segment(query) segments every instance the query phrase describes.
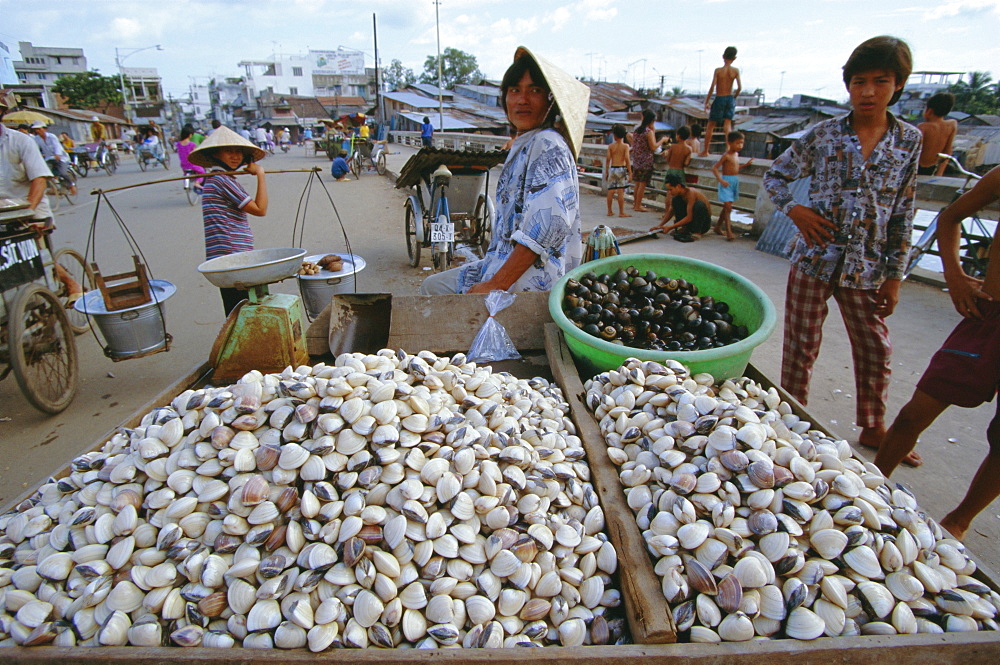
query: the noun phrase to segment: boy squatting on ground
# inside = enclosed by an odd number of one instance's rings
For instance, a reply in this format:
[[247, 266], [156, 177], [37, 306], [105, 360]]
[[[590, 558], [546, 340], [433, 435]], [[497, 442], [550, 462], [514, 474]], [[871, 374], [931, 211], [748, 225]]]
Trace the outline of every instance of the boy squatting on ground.
[[630, 146], [623, 141], [628, 131], [622, 124], [615, 124], [612, 129], [615, 141], [608, 146], [606, 158], [607, 182], [608, 193], [607, 198], [608, 211], [607, 216], [613, 216], [613, 198], [617, 195], [619, 211], [619, 217], [632, 217], [624, 212], [624, 195], [632, 176]]
[[349, 171], [349, 166], [346, 160], [347, 151], [342, 149], [338, 152], [338, 156], [333, 161], [331, 167], [331, 174], [334, 179], [338, 181], [343, 181], [347, 180], [347, 175]]
[[752, 164], [754, 160], [750, 158], [746, 164], [740, 164], [739, 157], [739, 151], [743, 148], [745, 140], [743, 134], [737, 131], [727, 133], [727, 150], [713, 167], [712, 171], [719, 183], [718, 188], [718, 201], [723, 204], [717, 223], [713, 228], [716, 234], [725, 235], [729, 242], [735, 239], [731, 226], [731, 213], [734, 203], [739, 199], [739, 171], [743, 168]]
[[[683, 242], [692, 242], [700, 238], [710, 228], [711, 220], [708, 201], [704, 194], [687, 186], [682, 176], [673, 173], [666, 176], [665, 181], [665, 186], [671, 199], [671, 205], [667, 207], [660, 224], [649, 229], [651, 231], [674, 232], [674, 239]], [[672, 218], [678, 219], [673, 225], [667, 225]]]
[[[1000, 198], [1000, 166], [992, 170], [972, 189], [943, 211], [938, 219], [938, 242], [949, 292], [956, 310], [963, 318], [931, 360], [910, 401], [903, 407], [888, 431], [874, 462], [887, 478], [908, 455], [912, 464], [922, 463], [912, 451], [920, 435], [950, 404], [972, 409], [994, 398], [1000, 386], [1000, 261], [990, 261], [984, 281], [973, 278], [962, 272], [959, 255], [960, 225], [965, 218]], [[1000, 402], [998, 410], [987, 429], [989, 450], [973, 479], [962, 502], [938, 524], [961, 541], [975, 516], [1000, 495]], [[992, 241], [994, 247], [1000, 246], [1000, 225]]]
[[951, 154], [954, 139], [957, 132], [957, 122], [952, 119], [944, 119], [954, 106], [955, 97], [950, 93], [939, 92], [929, 98], [923, 114], [925, 122], [919, 124], [918, 128], [923, 136], [923, 146], [919, 160], [918, 175], [928, 176], [933, 175], [942, 176], [948, 163], [939, 158], [938, 154]]
[[[852, 113], [817, 124], [776, 160], [765, 175], [763, 185], [775, 205], [793, 220], [799, 231], [793, 242], [786, 295], [781, 384], [797, 400], [806, 405], [813, 366], [819, 353], [828, 299], [833, 295], [839, 306], [851, 341], [857, 396], [857, 425], [862, 428], [858, 443], [878, 448], [884, 436], [885, 405], [889, 387], [891, 346], [884, 318], [894, 312], [909, 250], [914, 210], [916, 170], [922, 135], [917, 129], [896, 119], [887, 110], [899, 97], [912, 68], [911, 52], [903, 40], [884, 36], [868, 39], [856, 48], [843, 68], [843, 79], [849, 93]], [[789, 190], [788, 183], [811, 174], [808, 206], [796, 203]]]
[[[732, 129], [732, 121], [735, 114], [735, 101], [741, 91], [741, 82], [739, 70], [732, 66], [737, 54], [737, 48], [729, 45], [723, 52], [724, 67], [715, 69], [712, 82], [704, 103], [704, 107], [707, 111], [711, 100], [711, 107], [703, 145], [700, 156], [708, 156], [715, 126], [721, 122], [727, 135]], [[713, 91], [717, 96], [712, 100]], [[735, 90], [732, 88], [735, 81]]]

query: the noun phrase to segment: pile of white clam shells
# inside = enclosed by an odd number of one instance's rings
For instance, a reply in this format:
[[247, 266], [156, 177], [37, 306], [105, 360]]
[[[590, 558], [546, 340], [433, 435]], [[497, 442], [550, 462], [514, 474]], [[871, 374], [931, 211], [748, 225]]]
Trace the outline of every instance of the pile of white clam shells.
[[135, 429], [118, 432], [98, 450], [73, 460], [71, 475], [45, 483], [33, 496], [0, 519], [0, 645], [269, 647], [323, 650], [335, 647], [491, 647], [602, 644], [623, 640], [624, 620], [607, 611], [621, 605], [620, 592], [611, 586], [618, 556], [603, 532], [605, 519], [591, 484], [583, 450], [559, 390], [541, 379], [522, 380], [468, 363], [461, 354], [449, 358], [384, 350], [374, 355], [343, 354], [331, 365], [290, 368], [279, 374], [250, 373], [231, 386], [184, 391], [165, 407], [152, 410]]
[[892, 487], [874, 465], [854, 457], [847, 441], [833, 441], [793, 414], [774, 388], [766, 389], [745, 377], [715, 385], [710, 374], [690, 375], [681, 365], [669, 360], [666, 365], [630, 359], [616, 371], [605, 372], [587, 383], [586, 403], [598, 419], [627, 498], [646, 543], [681, 638], [696, 642], [742, 641], [758, 638], [814, 639], [823, 636], [880, 635], [996, 630], [1000, 596], [972, 576], [976, 569], [960, 542], [950, 539], [919, 508], [913, 495], [903, 487]]

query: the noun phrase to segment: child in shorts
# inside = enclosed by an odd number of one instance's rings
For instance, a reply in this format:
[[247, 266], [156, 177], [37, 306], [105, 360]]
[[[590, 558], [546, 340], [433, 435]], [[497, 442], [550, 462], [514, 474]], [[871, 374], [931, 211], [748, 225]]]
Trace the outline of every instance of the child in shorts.
[[670, 145], [666, 152], [667, 168], [666, 173], [678, 175], [686, 181], [685, 167], [690, 163], [693, 153], [691, 148], [687, 141], [690, 137], [690, 129], [686, 126], [682, 126], [677, 131], [676, 136], [677, 140]]
[[739, 170], [753, 163], [752, 157], [747, 163], [741, 165], [739, 159], [739, 151], [744, 147], [744, 137], [742, 133], [737, 131], [732, 131], [727, 136], [727, 150], [713, 167], [712, 171], [719, 183], [718, 190], [718, 200], [723, 206], [718, 220], [713, 229], [716, 234], [725, 235], [729, 242], [735, 239], [731, 226], [731, 213], [733, 205], [739, 198]]
[[[934, 354], [911, 399], [900, 411], [879, 448], [874, 464], [888, 477], [902, 461], [914, 466], [923, 462], [913, 450], [920, 436], [950, 404], [971, 409], [994, 399], [1000, 387], [1000, 261], [990, 261], [984, 280], [979, 280], [965, 274], [961, 266], [959, 252], [961, 223], [968, 216], [1000, 198], [1000, 167], [995, 167], [975, 187], [942, 211], [938, 219], [938, 243], [951, 299], [962, 319], [939, 350]], [[989, 450], [972, 481], [962, 502], [938, 523], [954, 537], [962, 540], [973, 519], [1000, 495], [1000, 407], [986, 430]], [[992, 241], [994, 248], [1000, 241], [1000, 226]]]
[[625, 200], [624, 195], [632, 176], [630, 146], [624, 142], [627, 132], [624, 126], [620, 124], [615, 124], [612, 129], [615, 141], [608, 146], [606, 158], [607, 182], [607, 203], [608, 209], [607, 216], [613, 216], [613, 198], [617, 196], [620, 218], [632, 217], [624, 211]]
[[[724, 66], [718, 68], [714, 71], [711, 85], [705, 99], [704, 106], [709, 115], [705, 139], [700, 156], [707, 156], [715, 127], [721, 123], [726, 134], [731, 131], [736, 107], [736, 100], [740, 94], [742, 85], [739, 70], [731, 65], [736, 60], [737, 50], [735, 46], [730, 46], [725, 49], [723, 54]], [[711, 98], [715, 94], [714, 100]]]
[[[667, 207], [660, 224], [651, 228], [650, 231], [661, 231], [665, 233], [673, 232], [674, 239], [681, 242], [692, 242], [700, 238], [709, 229], [711, 222], [708, 200], [703, 193], [687, 186], [683, 178], [676, 174], [668, 174], [665, 179], [665, 187], [670, 198], [670, 203]], [[678, 220], [673, 224], [669, 224], [672, 218]]]

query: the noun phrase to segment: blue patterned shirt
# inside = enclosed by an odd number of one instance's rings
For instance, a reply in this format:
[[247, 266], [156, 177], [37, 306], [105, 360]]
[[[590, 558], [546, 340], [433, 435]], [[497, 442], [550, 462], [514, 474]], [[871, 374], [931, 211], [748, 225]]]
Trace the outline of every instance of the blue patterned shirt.
[[764, 176], [763, 185], [774, 204], [786, 215], [797, 204], [789, 190], [789, 182], [812, 175], [809, 191], [809, 208], [837, 225], [833, 239], [824, 246], [809, 247], [800, 233], [792, 241], [791, 260], [799, 270], [825, 282], [848, 288], [869, 290], [878, 289], [886, 279], [902, 279], [910, 247], [915, 203], [916, 169], [922, 138], [918, 129], [889, 115], [889, 127], [868, 158], [864, 160], [859, 139], [852, 128], [851, 114], [816, 124], [778, 158]]
[[547, 291], [566, 272], [580, 264], [583, 254], [579, 205], [579, 190], [576, 162], [564, 138], [556, 130], [540, 129], [525, 133], [514, 141], [497, 185], [497, 218], [494, 222], [490, 246], [484, 258], [460, 268], [458, 280], [458, 293], [466, 293], [470, 287], [493, 277], [513, 252], [515, 244], [521, 244], [539, 256], [510, 288], [508, 292]]

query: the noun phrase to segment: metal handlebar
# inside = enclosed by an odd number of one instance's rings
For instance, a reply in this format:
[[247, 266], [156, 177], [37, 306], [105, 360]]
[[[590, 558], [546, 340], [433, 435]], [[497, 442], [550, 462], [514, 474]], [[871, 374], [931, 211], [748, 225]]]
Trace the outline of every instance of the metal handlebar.
[[963, 165], [959, 162], [957, 158], [952, 155], [944, 153], [938, 153], [938, 159], [950, 162], [957, 168], [957, 170], [968, 178], [972, 178], [978, 180], [982, 177], [979, 174], [966, 170]]

